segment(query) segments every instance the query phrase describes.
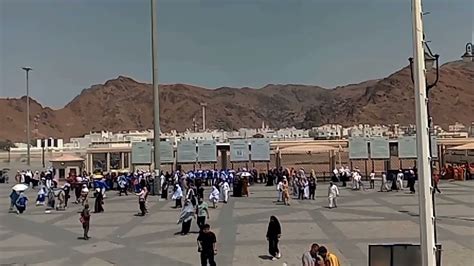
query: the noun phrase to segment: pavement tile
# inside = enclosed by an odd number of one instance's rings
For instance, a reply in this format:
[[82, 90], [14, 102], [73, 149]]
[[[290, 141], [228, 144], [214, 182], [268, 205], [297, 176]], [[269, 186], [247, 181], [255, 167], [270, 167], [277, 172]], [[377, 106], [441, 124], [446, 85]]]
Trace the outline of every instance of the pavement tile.
[[101, 242], [97, 242], [74, 247], [72, 249], [85, 254], [92, 254], [107, 251], [125, 247], [122, 245], [118, 244], [107, 241], [99, 241]]

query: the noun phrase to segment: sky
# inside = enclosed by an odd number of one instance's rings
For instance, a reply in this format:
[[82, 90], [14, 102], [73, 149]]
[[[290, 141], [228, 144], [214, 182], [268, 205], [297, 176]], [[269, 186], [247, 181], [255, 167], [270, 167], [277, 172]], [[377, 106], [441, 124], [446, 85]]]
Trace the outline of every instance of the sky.
[[[407, 65], [412, 52], [411, 9], [410, 0], [158, 0], [158, 54], [160, 84], [181, 83], [191, 84], [213, 89], [223, 86], [260, 88], [268, 84], [309, 84], [322, 86], [327, 88], [384, 77]], [[25, 74], [21, 67], [30, 66], [34, 69], [30, 74], [30, 96], [45, 105], [60, 109], [84, 89], [122, 75], [131, 77], [142, 82], [151, 82], [151, 43], [150, 0], [0, 0], [0, 97], [19, 97], [25, 94]], [[472, 41], [474, 35], [473, 0], [423, 0], [424, 11], [431, 14], [424, 16], [425, 33], [433, 51], [439, 54], [442, 62], [459, 60], [464, 51], [465, 44]]]

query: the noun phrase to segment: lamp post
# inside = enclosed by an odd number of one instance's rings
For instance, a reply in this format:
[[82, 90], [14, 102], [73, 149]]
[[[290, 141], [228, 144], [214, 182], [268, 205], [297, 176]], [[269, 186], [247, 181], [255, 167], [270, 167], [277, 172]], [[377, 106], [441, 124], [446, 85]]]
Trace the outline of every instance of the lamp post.
[[30, 134], [30, 115], [29, 96], [29, 72], [33, 69], [30, 67], [22, 67], [22, 68], [26, 73], [26, 124], [27, 130], [26, 128], [27, 134], [27, 165], [29, 166], [31, 165], [30, 148], [30, 141], [31, 143]]
[[154, 148], [154, 169], [155, 175], [153, 183], [154, 188], [153, 190], [155, 195], [159, 194], [160, 189], [161, 191], [160, 172], [161, 163], [160, 156], [160, 120], [159, 97], [158, 67], [158, 43], [157, 20], [157, 0], [151, 0], [151, 18], [152, 52], [152, 58], [153, 80], [153, 92], [154, 114], [154, 140], [153, 144]]
[[[414, 59], [410, 59], [410, 65], [414, 87], [416, 118], [417, 154], [417, 159], [419, 183], [420, 234], [420, 238], [422, 261], [422, 266], [432, 266], [436, 265], [435, 218], [433, 212], [433, 197], [428, 198], [434, 194], [431, 186], [432, 178], [430, 134], [430, 124], [428, 102], [428, 91], [436, 85], [439, 77], [438, 62], [439, 56], [433, 54], [424, 40], [422, 16], [422, 5], [421, 0], [412, 0], [412, 13], [413, 49]], [[436, 82], [427, 85], [425, 73], [436, 61], [437, 71]]]
[[474, 47], [472, 43], [467, 43], [466, 45], [465, 52], [462, 56], [463, 61], [466, 62], [474, 62], [474, 58], [473, 51]]

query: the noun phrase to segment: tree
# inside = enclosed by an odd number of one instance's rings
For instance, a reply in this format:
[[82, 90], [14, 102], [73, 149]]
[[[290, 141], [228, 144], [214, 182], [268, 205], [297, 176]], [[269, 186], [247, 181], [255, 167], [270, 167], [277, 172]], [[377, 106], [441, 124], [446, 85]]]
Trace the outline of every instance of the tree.
[[0, 150], [8, 151], [12, 148], [16, 148], [15, 144], [12, 141], [8, 140], [0, 140]]

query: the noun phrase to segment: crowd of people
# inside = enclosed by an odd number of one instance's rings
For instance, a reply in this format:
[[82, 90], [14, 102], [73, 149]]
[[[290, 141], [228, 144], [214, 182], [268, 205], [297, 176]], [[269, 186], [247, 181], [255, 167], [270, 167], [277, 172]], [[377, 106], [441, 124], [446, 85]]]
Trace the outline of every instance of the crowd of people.
[[447, 164], [443, 166], [440, 172], [440, 178], [443, 179], [464, 180], [470, 180], [474, 179], [474, 163], [470, 164], [466, 163], [464, 164]]
[[[91, 217], [89, 199], [94, 198], [93, 213], [101, 213], [105, 211], [104, 202], [109, 191], [116, 191], [119, 196], [137, 195], [138, 203], [138, 216], [146, 216], [148, 212], [147, 203], [149, 194], [161, 194], [161, 200], [172, 200], [175, 208], [180, 210], [176, 222], [181, 226], [179, 234], [188, 235], [194, 220], [200, 230], [197, 240], [202, 265], [216, 265], [214, 257], [217, 253], [215, 235], [210, 229], [209, 221], [210, 215], [209, 208], [218, 208], [220, 203], [226, 204], [229, 200], [230, 194], [235, 197], [250, 196], [249, 189], [255, 183], [262, 183], [276, 188], [276, 202], [289, 206], [292, 200], [315, 200], [318, 183], [318, 179], [314, 170], [307, 172], [303, 169], [283, 168], [270, 169], [267, 173], [244, 169], [228, 170], [206, 170], [163, 172], [158, 176], [149, 171], [137, 171], [129, 173], [83, 173], [78, 176], [70, 176], [60, 183], [52, 176], [53, 168], [43, 172], [19, 171], [15, 178], [18, 183], [37, 190], [36, 206], [46, 206], [46, 212], [67, 210], [70, 194], [76, 194], [74, 203], [83, 206], [79, 219], [83, 229], [83, 239], [88, 240]], [[352, 190], [360, 190], [375, 189], [376, 174], [373, 170], [368, 177], [370, 186], [366, 189], [359, 169], [355, 168], [351, 170], [345, 166], [333, 170], [333, 176], [327, 188], [328, 208], [337, 208], [337, 198], [341, 195], [337, 183], [344, 187], [349, 185]], [[340, 266], [338, 258], [325, 247], [314, 243], [309, 250], [302, 255], [302, 265], [310, 265]], [[415, 193], [416, 168], [405, 171], [400, 169], [390, 184], [386, 173], [381, 173], [381, 182], [380, 191], [403, 190], [405, 179], [410, 192]], [[278, 260], [282, 256], [278, 247], [283, 228], [276, 216], [271, 215], [266, 236], [268, 243], [268, 251], [272, 260]], [[11, 210], [21, 214], [26, 210], [28, 199], [24, 191], [12, 190], [11, 197]], [[160, 191], [155, 191], [157, 182], [159, 183]], [[437, 186], [439, 175], [434, 187], [440, 192]], [[95, 192], [91, 196], [90, 191]]]

